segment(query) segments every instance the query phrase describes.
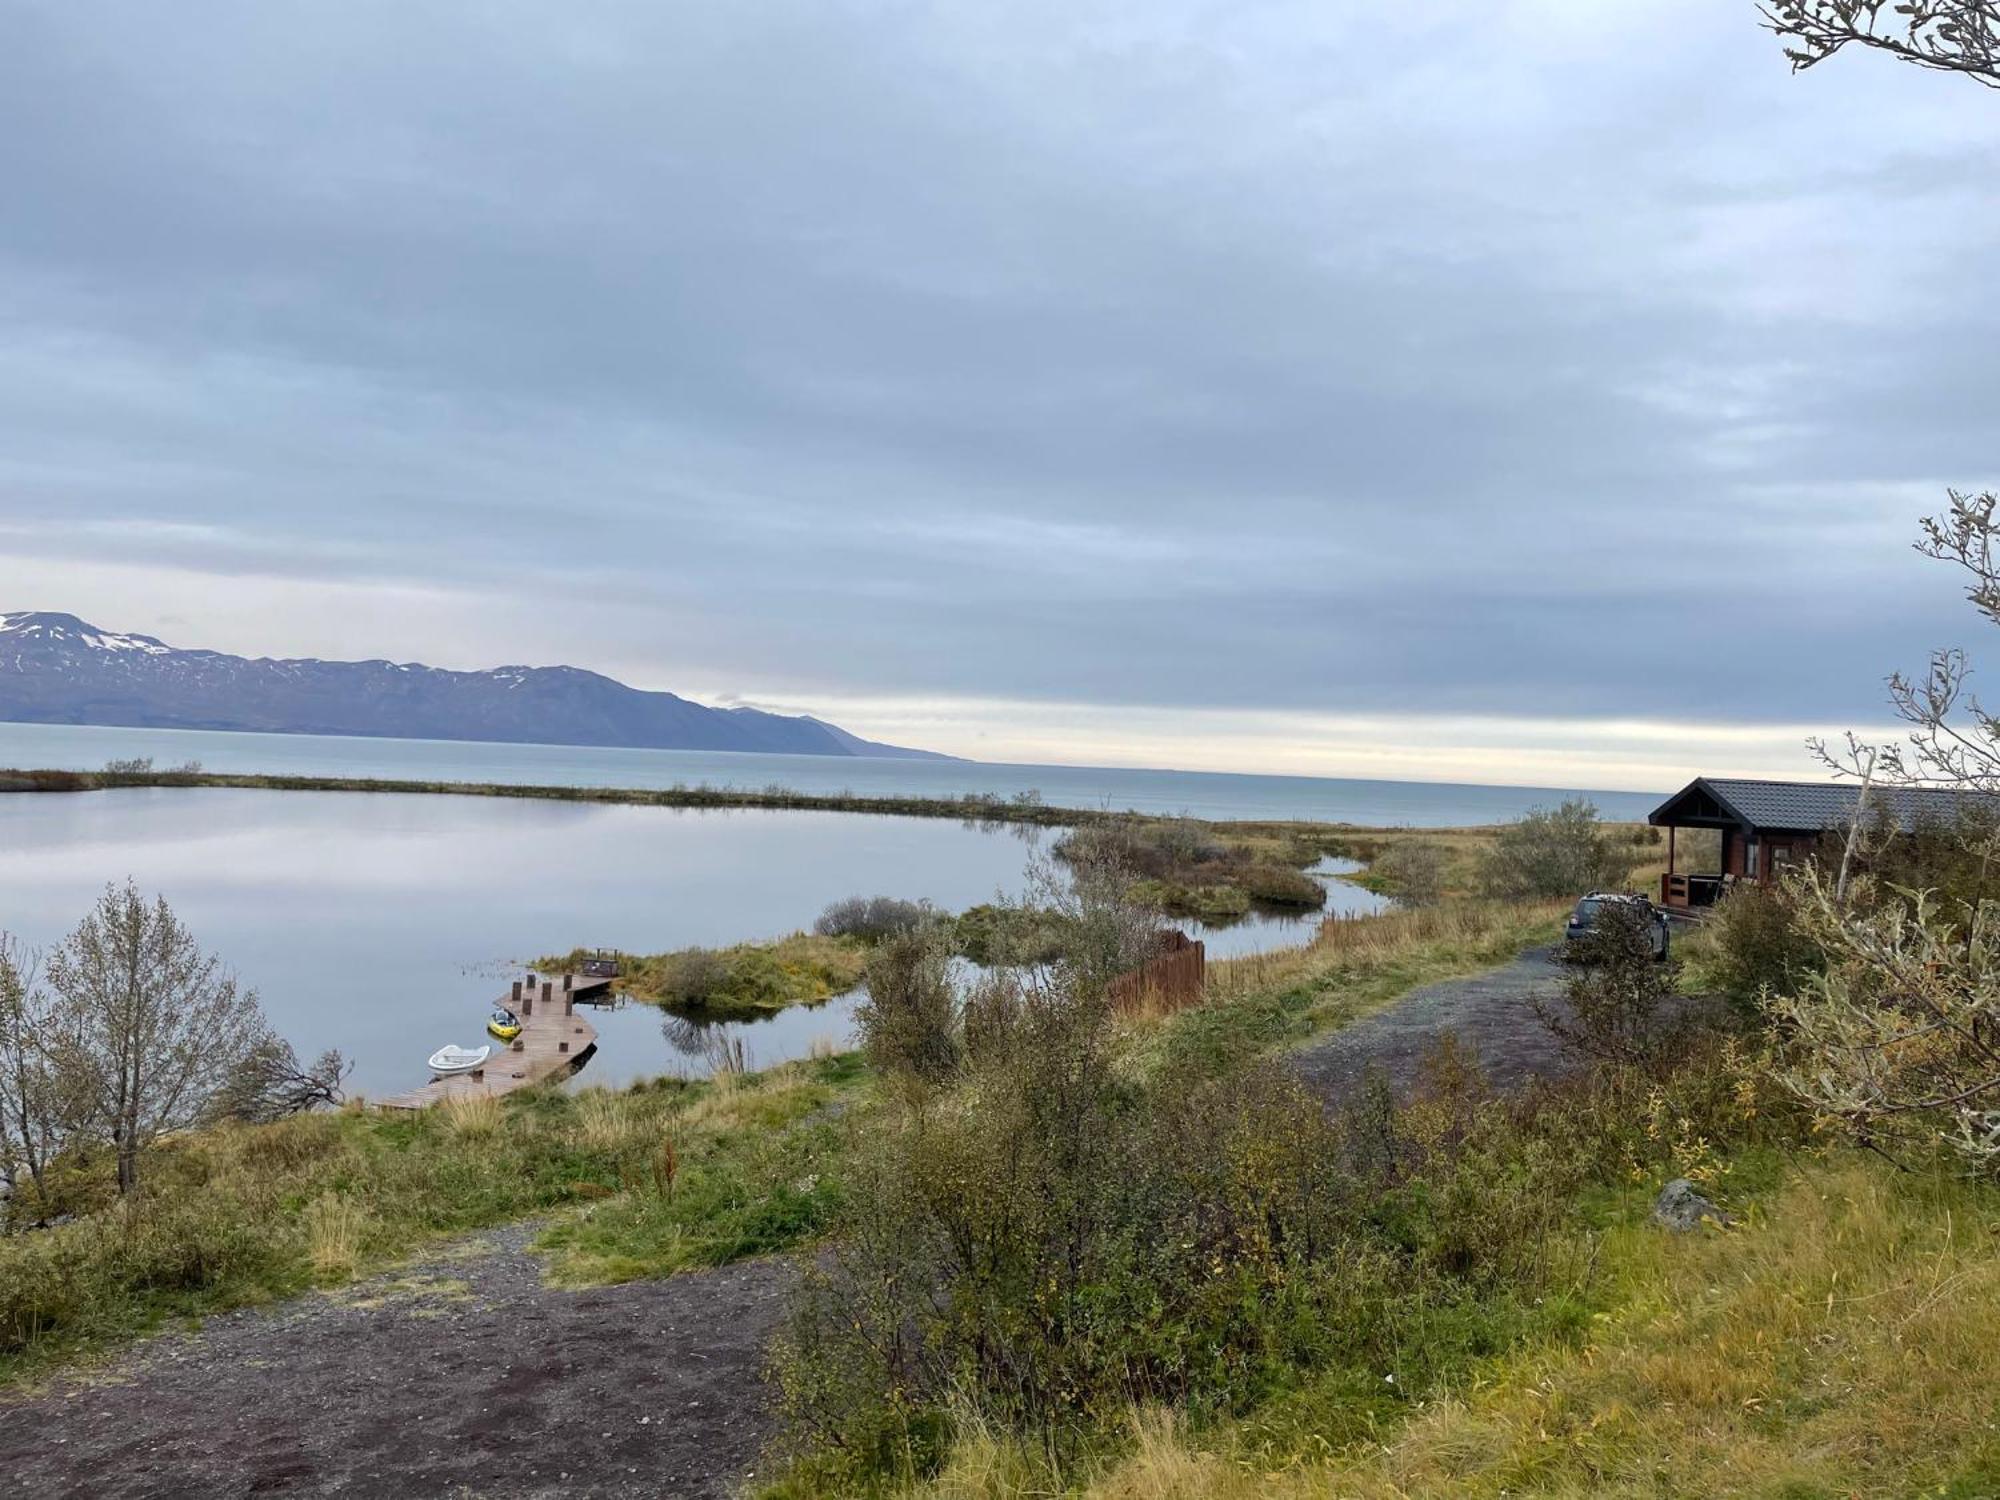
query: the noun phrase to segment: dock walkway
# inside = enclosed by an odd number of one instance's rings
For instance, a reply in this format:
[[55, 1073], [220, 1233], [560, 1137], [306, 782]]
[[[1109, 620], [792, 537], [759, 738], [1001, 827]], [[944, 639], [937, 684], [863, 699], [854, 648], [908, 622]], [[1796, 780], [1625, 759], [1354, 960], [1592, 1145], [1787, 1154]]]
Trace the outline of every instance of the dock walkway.
[[415, 1110], [428, 1108], [450, 1097], [501, 1096], [569, 1070], [596, 1045], [596, 1029], [575, 1010], [577, 1002], [601, 1003], [609, 999], [614, 980], [608, 976], [570, 973], [559, 976], [531, 975], [527, 981], [515, 981], [511, 994], [498, 1003], [519, 1017], [523, 1030], [511, 1043], [490, 1039], [494, 1049], [481, 1071], [433, 1079], [415, 1090], [378, 1101], [383, 1109]]

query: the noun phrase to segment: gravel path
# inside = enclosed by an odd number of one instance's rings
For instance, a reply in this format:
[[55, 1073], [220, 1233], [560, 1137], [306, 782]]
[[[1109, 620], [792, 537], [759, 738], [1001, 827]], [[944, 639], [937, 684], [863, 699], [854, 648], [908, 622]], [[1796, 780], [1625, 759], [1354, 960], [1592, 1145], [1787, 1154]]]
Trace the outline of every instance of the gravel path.
[[1561, 1045], [1534, 1014], [1534, 998], [1555, 999], [1561, 992], [1561, 971], [1550, 948], [1536, 948], [1507, 965], [1481, 975], [1434, 984], [1414, 990], [1389, 1007], [1291, 1055], [1290, 1064], [1312, 1090], [1328, 1101], [1337, 1101], [1357, 1084], [1371, 1064], [1380, 1067], [1398, 1094], [1410, 1089], [1424, 1054], [1440, 1035], [1451, 1031], [1474, 1049], [1491, 1082], [1500, 1089], [1515, 1086], [1534, 1076], [1554, 1076], [1565, 1065]]
[[771, 1430], [760, 1366], [794, 1273], [791, 1262], [774, 1258], [656, 1281], [577, 1292], [546, 1288], [527, 1245], [536, 1226], [514, 1225], [448, 1246], [420, 1264], [341, 1291], [212, 1318], [198, 1335], [172, 1334], [148, 1341], [108, 1366], [68, 1378], [30, 1398], [0, 1396], [0, 1493], [97, 1500], [285, 1495], [374, 1497], [719, 1496], [737, 1492]]

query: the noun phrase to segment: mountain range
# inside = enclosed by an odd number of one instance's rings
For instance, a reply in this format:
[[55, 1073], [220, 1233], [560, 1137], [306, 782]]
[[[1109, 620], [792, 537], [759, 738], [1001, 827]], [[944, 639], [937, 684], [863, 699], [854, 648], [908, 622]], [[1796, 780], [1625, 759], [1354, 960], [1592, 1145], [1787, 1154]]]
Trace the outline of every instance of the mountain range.
[[597, 673], [572, 667], [504, 666], [485, 671], [452, 671], [408, 662], [254, 658], [172, 647], [150, 636], [109, 632], [63, 612], [0, 613], [0, 720], [20, 722], [844, 756], [949, 759], [930, 752], [871, 742], [811, 716], [787, 716], [750, 708], [714, 708], [669, 693], [635, 689]]

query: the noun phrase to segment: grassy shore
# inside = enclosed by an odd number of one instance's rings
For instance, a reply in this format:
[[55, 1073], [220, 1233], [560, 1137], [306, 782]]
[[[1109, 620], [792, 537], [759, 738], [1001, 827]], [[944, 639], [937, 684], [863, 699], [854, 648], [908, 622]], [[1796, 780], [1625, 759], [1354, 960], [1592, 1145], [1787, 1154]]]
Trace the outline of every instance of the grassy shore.
[[819, 1234], [838, 1200], [838, 1163], [846, 1150], [841, 1112], [869, 1094], [858, 1057], [791, 1063], [758, 1076], [658, 1082], [623, 1091], [535, 1088], [504, 1097], [456, 1100], [422, 1113], [376, 1113], [357, 1106], [258, 1126], [225, 1125], [168, 1139], [146, 1156], [140, 1196], [118, 1202], [110, 1162], [101, 1153], [73, 1160], [50, 1186], [55, 1227], [0, 1236], [0, 1382], [11, 1381], [173, 1321], [341, 1284], [401, 1261], [442, 1238], [528, 1217], [554, 1215], [543, 1242], [554, 1278], [571, 1282], [661, 1274], [789, 1247]]

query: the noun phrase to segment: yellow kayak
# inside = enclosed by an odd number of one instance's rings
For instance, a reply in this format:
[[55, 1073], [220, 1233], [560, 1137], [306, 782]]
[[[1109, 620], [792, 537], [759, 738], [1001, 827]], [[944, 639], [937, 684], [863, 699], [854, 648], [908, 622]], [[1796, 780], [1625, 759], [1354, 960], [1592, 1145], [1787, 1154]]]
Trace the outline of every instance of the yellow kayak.
[[490, 1034], [503, 1041], [511, 1041], [519, 1035], [523, 1028], [519, 1019], [510, 1012], [498, 1011], [489, 1018], [486, 1028]]

